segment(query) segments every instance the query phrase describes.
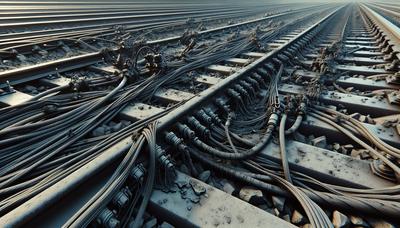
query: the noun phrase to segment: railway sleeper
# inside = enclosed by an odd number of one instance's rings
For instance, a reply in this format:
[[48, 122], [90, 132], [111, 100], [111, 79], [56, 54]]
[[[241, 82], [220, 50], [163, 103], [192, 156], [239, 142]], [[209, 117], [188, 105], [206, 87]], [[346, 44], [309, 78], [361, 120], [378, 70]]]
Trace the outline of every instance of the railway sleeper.
[[[337, 105], [342, 105], [351, 112], [358, 112], [364, 114], [369, 114], [373, 117], [376, 117], [384, 115], [396, 114], [400, 113], [399, 105], [391, 105], [388, 101], [379, 99], [374, 97], [371, 98], [355, 95], [331, 91], [328, 91], [321, 94], [319, 98], [321, 102], [325, 104], [339, 106]], [[304, 93], [305, 89], [303, 86], [288, 84], [282, 84], [278, 86], [279, 91], [284, 94], [293, 94], [300, 95]]]
[[[397, 184], [374, 175], [370, 167], [370, 162], [353, 158], [347, 155], [299, 142], [292, 140], [288, 140], [286, 143], [287, 156], [291, 169], [311, 176], [326, 183], [331, 183], [345, 186], [375, 188], [394, 186]], [[279, 145], [270, 142], [265, 149], [261, 151], [260, 156], [280, 163], [281, 156]]]
[[[392, 84], [387, 82], [384, 80], [374, 80], [365, 78], [357, 77], [344, 76], [340, 76], [338, 79], [330, 81], [329, 76], [327, 79], [328, 82], [334, 82], [339, 85], [346, 88], [347, 87], [353, 87], [360, 90], [366, 91], [370, 90], [389, 89], [400, 89], [400, 86], [396, 84]], [[314, 71], [300, 70], [295, 70], [293, 72], [292, 69], [287, 71], [292, 71], [292, 76], [293, 75], [303, 78], [307, 80], [311, 80], [319, 76], [319, 73], [313, 72]]]

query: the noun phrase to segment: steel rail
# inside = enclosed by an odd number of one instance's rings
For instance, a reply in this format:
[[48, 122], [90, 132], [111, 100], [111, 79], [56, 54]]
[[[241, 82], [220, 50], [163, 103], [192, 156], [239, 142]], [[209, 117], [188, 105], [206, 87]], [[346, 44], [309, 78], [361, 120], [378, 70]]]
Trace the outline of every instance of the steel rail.
[[37, 79], [51, 75], [88, 66], [97, 63], [102, 60], [103, 56], [103, 52], [96, 52], [94, 53], [86, 54], [52, 61], [31, 66], [19, 68], [3, 72], [0, 73], [0, 88], [4, 88], [6, 85], [3, 84], [9, 81], [10, 85], [14, 85], [25, 82]]
[[[117, 16], [138, 15], [136, 14], [142, 15], [146, 15], [159, 14], [160, 12], [169, 13], [177, 13], [192, 12], [200, 9], [189, 9], [185, 10], [181, 9], [165, 10], [163, 9], [147, 11], [137, 10], [129, 10], [112, 12], [90, 13], [68, 14], [61, 14], [46, 16], [48, 15], [42, 16], [29, 16], [25, 15], [21, 16], [0, 16], [1, 24], [11, 24], [21, 20], [21, 23], [27, 23], [42, 20], [49, 20], [53, 19], [56, 22], [65, 20], [67, 18], [76, 19], [98, 17], [94, 19], [98, 19], [101, 16]], [[230, 10], [236, 8], [224, 8], [224, 10]], [[221, 10], [218, 8], [212, 8], [212, 10]], [[204, 8], [203, 10], [208, 10], [210, 9]]]
[[385, 8], [378, 5], [372, 4], [366, 4], [370, 6], [371, 6], [372, 9], [376, 9], [377, 11], [378, 12], [383, 14], [381, 15], [393, 23], [397, 26], [400, 26], [400, 12], [398, 11], [394, 11], [390, 9]]
[[[94, 9], [96, 8], [81, 8], [74, 10], [56, 9], [52, 9], [50, 12], [47, 7], [40, 11], [34, 10], [27, 11], [22, 11], [17, 9], [11, 10], [6, 10], [0, 9], [0, 15], [5, 15], [8, 17], [23, 17], [20, 15], [27, 16], [52, 15], [64, 14], [68, 15], [72, 15], [77, 14], [86, 13], [90, 14], [97, 13], [124, 12], [130, 11], [134, 10], [138, 12], [156, 12], [160, 10], [176, 10], [177, 8], [184, 9], [189, 9], [198, 8], [197, 6], [193, 6], [189, 5], [190, 6], [185, 6], [175, 7], [167, 6], [159, 7], [161, 6], [153, 7], [146, 7], [142, 9], [134, 8], [109, 8], [105, 11], [104, 8]], [[273, 4], [269, 5], [262, 5], [262, 7], [267, 7], [270, 9], [286, 9], [289, 7], [299, 7], [302, 5], [296, 4], [298, 5], [286, 4]], [[232, 7], [243, 8], [240, 6], [234, 6]], [[220, 6], [215, 6], [218, 7]], [[227, 6], [222, 6], [225, 7]]]
[[[3, 37], [0, 33], [1, 43], [2, 49], [10, 47], [3, 47], [4, 45], [24, 42], [30, 42], [29, 38], [32, 39], [44, 37], [48, 37], [49, 35], [56, 36], [56, 35], [60, 36], [69, 33], [78, 35], [83, 34], [89, 34], [92, 36], [97, 34], [101, 34], [105, 32], [112, 32], [116, 30], [108, 27], [102, 23], [101, 25], [88, 25], [76, 27], [70, 27], [59, 29], [53, 29], [49, 31], [36, 31], [25, 33], [5, 34]], [[146, 27], [146, 25], [154, 25], [170, 23], [177, 21], [183, 22], [187, 20], [188, 16], [181, 16], [177, 17], [169, 18], [167, 20], [163, 19], [146, 20], [134, 21], [123, 23], [127, 26], [124, 31], [131, 31], [135, 29], [142, 29]], [[191, 18], [203, 20], [205, 18], [212, 20], [219, 19], [229, 19], [233, 17], [242, 16], [246, 16], [250, 15], [248, 11], [240, 13], [236, 12], [207, 14], [207, 18], [203, 15], [198, 15]], [[121, 23], [115, 23], [117, 24], [121, 25]], [[115, 24], [111, 23], [110, 26]]]
[[[64, 196], [76, 186], [82, 183], [90, 177], [94, 175], [102, 169], [108, 166], [123, 154], [131, 145], [131, 138], [125, 138], [113, 148], [106, 151], [93, 160], [62, 180], [21, 205], [12, 211], [0, 218], [0, 226], [15, 226], [23, 224], [23, 222], [35, 216], [47, 207], [53, 204]], [[250, 73], [275, 57], [287, 48], [310, 33], [315, 29], [319, 27], [322, 23], [330, 18], [339, 11], [342, 7], [336, 9], [328, 15], [323, 18], [295, 37], [285, 45], [271, 52], [230, 76], [222, 81], [217, 85], [205, 90], [181, 106], [174, 110], [167, 116], [160, 119], [160, 124], [156, 131], [161, 133], [169, 127], [175, 124], [178, 119], [192, 111], [210, 101], [214, 97], [221, 94], [227, 88], [240, 79], [244, 78]]]
[[[20, 54], [29, 54], [32, 50], [33, 46], [37, 45], [44, 49], [49, 49], [57, 47], [59, 41], [63, 41], [64, 44], [69, 45], [73, 45], [82, 37], [87, 37], [89, 41], [91, 39], [97, 40], [95, 39], [105, 37], [116, 34], [114, 29], [99, 29], [97, 30], [93, 30], [89, 33], [78, 32], [74, 32], [70, 34], [63, 34], [55, 36], [52, 36], [47, 39], [44, 39], [48, 36], [42, 35], [43, 39], [35, 40], [27, 40], [23, 38], [18, 42], [23, 44], [15, 45], [16, 41], [11, 41], [4, 43], [0, 43], [1, 51], [7, 52], [4, 54], [8, 56], [8, 52], [16, 51]], [[175, 26], [184, 26], [186, 22], [186, 16], [181, 18], [177, 18], [166, 20], [161, 19], [156, 21], [146, 22], [136, 22], [125, 29], [125, 32], [136, 32], [145, 29], [155, 29], [153, 30], [163, 29]], [[209, 23], [213, 21], [222, 20], [228, 20], [240, 16], [236, 13], [224, 13], [226, 14], [209, 15], [206, 22]], [[249, 13], [239, 14], [244, 17], [249, 16]], [[14, 43], [15, 46], [6, 46]]]
[[[10, 18], [14, 18], [33, 17], [38, 17], [36, 18], [45, 17], [54, 17], [58, 15], [75, 16], [73, 15], [82, 14], [92, 15], [99, 14], [108, 14], [108, 13], [112, 14], [120, 12], [135, 12], [133, 11], [142, 12], [153, 12], [164, 9], [163, 8], [147, 9], [141, 9], [121, 8], [117, 8], [115, 9], [110, 9], [106, 10], [102, 9], [90, 9], [68, 10], [62, 9], [64, 10], [54, 10], [50, 11], [46, 10], [42, 11], [4, 11], [4, 12], [0, 10], [0, 15], [2, 15], [1, 17]], [[177, 9], [172, 9], [166, 8], [163, 10], [175, 10]]]
[[[371, 6], [386, 12], [395, 16], [399, 17], [400, 15], [400, 11], [395, 11], [391, 10], [391, 8], [392, 7], [385, 8], [388, 6], [379, 5], [381, 4], [372, 3], [368, 3], [367, 5], [371, 5]], [[398, 7], [398, 10], [400, 10], [400, 7]], [[388, 8], [389, 8], [390, 8], [389, 10]]]
[[[23, 36], [14, 38], [6, 38], [0, 40], [0, 46], [2, 51], [15, 50], [19, 52], [23, 49], [25, 49], [34, 45], [39, 45], [43, 44], [47, 45], [62, 39], [58, 37], [63, 37], [67, 38], [72, 36], [76, 37], [83, 36], [95, 37], [112, 35], [115, 31], [115, 29], [109, 28], [103, 28], [96, 26], [88, 26], [94, 29], [87, 29], [79, 31], [74, 30], [76, 29], [70, 28], [60, 31], [60, 33], [56, 33], [49, 37], [49, 34], [27, 36]], [[123, 30], [127, 32], [134, 32], [140, 29], [150, 29], [154, 27], [165, 28], [167, 27], [185, 25], [188, 17], [184, 16], [177, 17], [164, 19], [162, 18], [159, 19], [135, 21], [129, 22], [128, 26]], [[222, 20], [227, 20], [238, 17], [247, 17], [251, 16], [250, 11], [242, 11], [240, 12], [214, 13], [205, 15], [198, 15], [192, 18], [201, 20], [203, 24], [211, 21]], [[43, 38], [42, 40], [38, 40], [35, 38]], [[48, 37], [50, 39], [43, 39]], [[68, 31], [72, 29], [73, 31]]]
[[399, 60], [400, 58], [400, 28], [395, 25], [375, 11], [369, 7], [364, 4], [361, 4], [361, 6], [364, 11], [373, 22], [377, 25], [377, 29], [380, 29], [389, 38], [389, 44], [394, 46], [392, 46], [393, 51], [397, 52], [396, 55]]
[[[107, 21], [118, 21], [122, 22], [125, 20], [129, 20], [149, 18], [154, 18], [154, 19], [162, 17], [182, 16], [183, 15], [187, 17], [194, 15], [202, 15], [202, 13], [211, 12], [217, 12], [221, 13], [221, 10], [200, 10], [198, 11], [189, 11], [190, 13], [186, 12], [166, 13], [159, 12], [155, 14], [130, 15], [124, 16], [105, 17], [89, 18], [72, 19], [60, 20], [54, 20], [40, 21], [26, 22], [8, 23], [0, 24], [0, 28], [5, 29], [15, 29], [19, 27], [25, 28], [28, 26], [37, 26], [61, 25], [92, 22], [97, 23]], [[240, 10], [235, 10], [238, 12], [243, 11], [239, 9]], [[228, 10], [224, 12], [230, 12]]]
[[[10, 41], [17, 40], [21, 41], [21, 39], [28, 39], [32, 38], [45, 37], [49, 35], [54, 35], [63, 34], [67, 32], [78, 34], [76, 31], [78, 29], [82, 32], [89, 33], [87, 32], [92, 32], [91, 36], [92, 35], [97, 35], [104, 34], [114, 31], [109, 28], [104, 28], [104, 24], [99, 27], [98, 25], [88, 25], [76, 27], [72, 28], [72, 27], [56, 29], [49, 30], [43, 31], [44, 30], [26, 32], [12, 33], [4, 34], [0, 34], [0, 37], [2, 41], [6, 40]], [[134, 25], [139, 23], [133, 22], [127, 22], [123, 24], [128, 26], [126, 31], [131, 31], [135, 29], [143, 28], [142, 24]], [[298, 13], [314, 7], [321, 7], [324, 5], [313, 6], [303, 7], [291, 12], [294, 13]], [[115, 23], [111, 23], [110, 26], [115, 25]]]

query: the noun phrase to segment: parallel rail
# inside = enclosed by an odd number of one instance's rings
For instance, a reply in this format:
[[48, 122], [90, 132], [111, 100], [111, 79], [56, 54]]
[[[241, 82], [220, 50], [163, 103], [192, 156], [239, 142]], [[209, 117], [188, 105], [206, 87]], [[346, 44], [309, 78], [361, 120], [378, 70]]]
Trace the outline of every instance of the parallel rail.
[[[104, 152], [94, 160], [76, 171], [63, 180], [59, 182], [4, 216], [0, 220], [0, 226], [18, 226], [23, 224], [27, 221], [37, 216], [48, 207], [56, 204], [59, 199], [64, 197], [73, 189], [77, 186], [83, 183], [120, 158], [123, 154], [133, 144], [130, 137], [123, 140], [113, 147]], [[176, 123], [176, 121], [193, 111], [205, 105], [210, 102], [212, 97], [219, 96], [228, 88], [241, 79], [242, 79], [258, 68], [262, 67], [266, 62], [271, 60], [281, 53], [289, 47], [298, 42], [306, 36], [312, 34], [316, 35], [316, 30], [324, 22], [330, 18], [340, 9], [337, 9], [296, 36], [284, 45], [278, 48], [227, 78], [223, 80], [216, 85], [204, 91], [192, 98], [180, 107], [179, 107], [163, 118], [159, 120], [161, 124], [157, 130], [161, 133]]]

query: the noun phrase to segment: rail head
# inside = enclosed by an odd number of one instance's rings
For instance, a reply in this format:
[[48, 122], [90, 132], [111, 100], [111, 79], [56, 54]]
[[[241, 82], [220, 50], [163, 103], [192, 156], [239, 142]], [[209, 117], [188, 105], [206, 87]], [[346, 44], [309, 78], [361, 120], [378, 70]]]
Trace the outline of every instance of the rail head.
[[389, 39], [389, 44], [393, 46], [392, 47], [393, 51], [397, 52], [396, 55], [399, 60], [400, 58], [400, 28], [385, 18], [377, 12], [365, 4], [361, 4], [361, 8], [366, 14], [378, 27]]

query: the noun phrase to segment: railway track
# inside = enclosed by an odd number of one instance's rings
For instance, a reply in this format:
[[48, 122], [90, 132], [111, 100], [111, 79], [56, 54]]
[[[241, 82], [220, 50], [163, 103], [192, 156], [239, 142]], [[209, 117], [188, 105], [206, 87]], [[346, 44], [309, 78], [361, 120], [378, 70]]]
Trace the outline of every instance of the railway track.
[[[279, 227], [396, 227], [400, 208], [398, 196], [400, 136], [400, 97], [399, 52], [400, 40], [395, 26], [374, 5], [353, 3], [311, 6], [202, 31], [187, 30], [183, 35], [151, 41], [126, 40], [118, 45], [85, 54], [1, 72], [2, 87], [0, 117], [0, 226], [9, 227], [25, 225], [55, 227], [98, 226], [102, 227], [139, 226], [152, 227], [187, 226], [204, 227], [233, 226], [264, 227], [268, 224]], [[123, 40], [123, 34], [116, 40]]]
[[[255, 11], [251, 9], [242, 10], [228, 8], [223, 11], [214, 8], [212, 9], [202, 9], [203, 14], [196, 11], [190, 10], [183, 12], [179, 12], [180, 15], [169, 16], [159, 13], [158, 16], [150, 12], [145, 15], [140, 15], [135, 11], [131, 13], [136, 19], [120, 18], [124, 23], [119, 22], [105, 23], [95, 18], [91, 19], [81, 15], [69, 21], [80, 26], [72, 26], [62, 28], [44, 29], [37, 31], [10, 33], [0, 35], [0, 55], [3, 59], [3, 63], [0, 67], [0, 69], [9, 70], [18, 67], [27, 66], [61, 58], [74, 56], [95, 51], [99, 51], [103, 48], [113, 48], [120, 44], [119, 38], [124, 39], [119, 35], [123, 31], [125, 36], [130, 36], [136, 39], [144, 38], [149, 39], [160, 39], [166, 37], [181, 35], [186, 28], [194, 28], [203, 31], [228, 22], [232, 24], [240, 23], [240, 20], [232, 21], [232, 18], [245, 18], [247, 21], [255, 17], [258, 21], [266, 11], [262, 8]], [[46, 18], [38, 18], [24, 17], [25, 22], [19, 22], [25, 28], [30, 28], [29, 24], [29, 20], [38, 20], [38, 23], [46, 23], [54, 27], [58, 25], [59, 21], [45, 21]], [[290, 9], [280, 10], [281, 6], [269, 9], [268, 14], [273, 14], [278, 15], [291, 13]], [[86, 25], [79, 20], [92, 20], [93, 25]], [[9, 24], [4, 26], [16, 27], [16, 24]], [[296, 11], [302, 11], [301, 7]], [[102, 17], [96, 13], [97, 17]], [[142, 33], [145, 29], [146, 33]]]
[[398, 27], [400, 26], [400, 7], [398, 6], [387, 6], [379, 4], [374, 4], [372, 5], [368, 5], [373, 9], [379, 13], [379, 14], [385, 18], [391, 23]]
[[[33, 80], [47, 75], [53, 75], [58, 73], [62, 73], [66, 70], [71, 70], [67, 66], [73, 65], [77, 68], [82, 67], [82, 65], [86, 66], [90, 64], [102, 61], [104, 57], [104, 52], [103, 54], [104, 47], [93, 47], [90, 53], [70, 57], [57, 59], [54, 61], [46, 61], [42, 64], [38, 64], [32, 67], [28, 66], [14, 70], [5, 71], [1, 73], [2, 83], [0, 87], [4, 88], [7, 85], [3, 82], [9, 81], [13, 86], [13, 83], [19, 83], [21, 78], [25, 81]], [[314, 7], [306, 9], [301, 9], [297, 11], [280, 13], [267, 17], [257, 18], [257, 19], [236, 23], [231, 25], [214, 28], [199, 32], [199, 36], [207, 36], [215, 33], [248, 25], [255, 26], [260, 23], [273, 19], [277, 19], [294, 14], [300, 14], [313, 9], [318, 9]], [[159, 39], [152, 41], [148, 41], [148, 44], [153, 46], [168, 42], [177, 42], [183, 37], [181, 35]], [[59, 50], [67, 50], [71, 49], [70, 46], [64, 44], [52, 46], [50, 42], [47, 42], [42, 46], [54, 49], [55, 46]], [[31, 54], [33, 59], [37, 59], [37, 52], [32, 51], [29, 49], [29, 54]], [[118, 46], [121, 46], [121, 42], [117, 43], [113, 41], [116, 50]], [[18, 59], [19, 54], [13, 56]], [[33, 45], [28, 45], [29, 48], [33, 48]], [[75, 64], [78, 60], [81, 64]], [[21, 58], [26, 59], [26, 55]], [[43, 73], [43, 68], [47, 71]], [[129, 40], [124, 42], [133, 42]], [[69, 55], [70, 55], [70, 52], [65, 52]], [[29, 77], [25, 74], [31, 75]]]

